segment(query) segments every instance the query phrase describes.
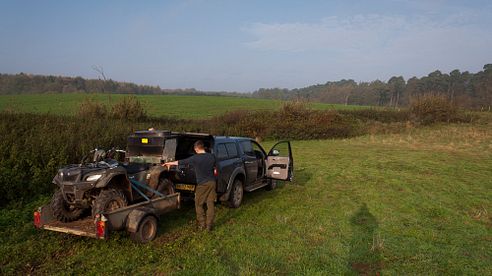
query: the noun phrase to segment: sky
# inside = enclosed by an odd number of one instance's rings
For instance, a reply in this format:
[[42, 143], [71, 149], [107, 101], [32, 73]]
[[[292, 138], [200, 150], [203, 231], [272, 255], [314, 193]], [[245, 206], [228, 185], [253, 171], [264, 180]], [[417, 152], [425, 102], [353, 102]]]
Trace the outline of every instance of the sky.
[[365, 1], [297, 1], [293, 0], [273, 1], [239, 0], [125, 1], [46, 1], [0, 0], [0, 73], [27, 73], [48, 75], [81, 76], [87, 78], [99, 78], [94, 66], [102, 67], [106, 76], [114, 80], [159, 86], [163, 88], [194, 88], [207, 91], [227, 91], [250, 92], [260, 88], [297, 88], [344, 79], [353, 79], [357, 81], [388, 80], [391, 76], [420, 77], [436, 70], [447, 72], [457, 69], [473, 72], [481, 71], [485, 64], [492, 63], [492, 1], [400, 0]]

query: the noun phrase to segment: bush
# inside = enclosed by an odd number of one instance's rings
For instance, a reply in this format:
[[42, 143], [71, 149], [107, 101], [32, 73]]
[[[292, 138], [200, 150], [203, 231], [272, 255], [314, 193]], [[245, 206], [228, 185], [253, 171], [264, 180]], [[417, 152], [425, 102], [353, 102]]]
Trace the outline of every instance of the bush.
[[431, 124], [439, 122], [449, 122], [458, 120], [458, 108], [445, 96], [437, 94], [425, 94], [427, 95], [418, 96], [411, 99], [410, 106], [410, 112], [412, 119], [418, 123], [425, 125]]
[[320, 111], [309, 109], [306, 103], [298, 102], [284, 104], [280, 111], [273, 117], [274, 119], [271, 136], [277, 139], [315, 139], [338, 138], [347, 138], [356, 135], [357, 122], [352, 118], [342, 115], [336, 111], [332, 110], [328, 111]]
[[124, 119], [132, 121], [140, 120], [146, 118], [147, 116], [143, 106], [138, 99], [134, 96], [130, 96], [124, 98], [119, 102], [114, 105], [111, 110], [111, 117], [118, 119]]
[[107, 116], [108, 112], [107, 108], [105, 105], [90, 98], [86, 98], [79, 106], [79, 107], [76, 114], [80, 117], [85, 118], [102, 118]]
[[267, 111], [255, 111], [237, 110], [228, 112], [222, 115], [217, 116], [207, 121], [202, 122], [202, 125], [205, 126], [206, 132], [217, 135], [224, 135], [245, 136], [257, 138], [266, 138], [269, 134], [269, 128], [271, 112]]
[[353, 136], [357, 134], [358, 122], [351, 117], [342, 115], [335, 111], [318, 111], [310, 109], [304, 102], [287, 102], [277, 111], [264, 110], [258, 111], [233, 111], [217, 117], [211, 120], [210, 132], [215, 134], [244, 136], [253, 137], [259, 139], [271, 138], [276, 139], [312, 139], [335, 138], [345, 138]]
[[342, 114], [351, 116], [364, 122], [373, 121], [384, 123], [389, 123], [404, 122], [410, 120], [410, 112], [406, 109], [382, 109], [369, 108], [365, 109], [345, 110], [338, 111]]

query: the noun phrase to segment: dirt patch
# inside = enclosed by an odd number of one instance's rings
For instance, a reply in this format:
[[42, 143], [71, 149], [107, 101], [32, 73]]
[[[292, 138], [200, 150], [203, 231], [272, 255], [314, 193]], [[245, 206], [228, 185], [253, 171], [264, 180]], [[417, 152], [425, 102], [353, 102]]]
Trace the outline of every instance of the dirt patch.
[[154, 241], [155, 243], [164, 244], [170, 243], [177, 240], [183, 236], [185, 236], [184, 232], [176, 231], [171, 233], [166, 233], [158, 236], [156, 240]]
[[352, 269], [358, 273], [360, 275], [380, 275], [381, 273], [382, 264], [381, 262], [373, 263], [360, 263], [356, 262], [351, 264]]

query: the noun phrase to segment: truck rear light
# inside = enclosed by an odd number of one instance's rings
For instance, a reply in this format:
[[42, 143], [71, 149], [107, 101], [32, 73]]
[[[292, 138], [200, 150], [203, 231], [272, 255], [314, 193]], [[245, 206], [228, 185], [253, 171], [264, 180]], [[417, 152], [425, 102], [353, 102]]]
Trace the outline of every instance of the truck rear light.
[[107, 220], [105, 216], [103, 215], [98, 215], [100, 214], [96, 215], [96, 236], [99, 238], [106, 238], [106, 224]]
[[217, 168], [214, 168], [214, 172], [213, 172], [215, 177], [219, 176], [218, 175], [218, 171]]
[[36, 228], [40, 228], [41, 226], [41, 214], [40, 210], [34, 212], [34, 225]]

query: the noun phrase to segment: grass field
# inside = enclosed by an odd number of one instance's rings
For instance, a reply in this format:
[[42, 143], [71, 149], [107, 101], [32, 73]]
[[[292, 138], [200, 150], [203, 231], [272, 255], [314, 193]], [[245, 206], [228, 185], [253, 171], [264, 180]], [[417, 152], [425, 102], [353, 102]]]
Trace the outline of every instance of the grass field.
[[324, 275], [345, 274], [440, 275], [445, 274], [492, 275], [492, 126], [451, 125], [407, 130], [400, 134], [369, 136], [343, 140], [294, 141], [295, 182], [280, 185], [275, 191], [260, 190], [246, 195], [243, 207], [233, 210], [217, 204], [216, 230], [211, 233], [197, 232], [193, 226], [194, 212], [190, 204], [160, 221], [160, 233], [155, 242], [148, 245], [135, 245], [124, 232], [114, 235], [108, 242], [32, 229], [31, 215], [34, 208], [49, 201], [46, 196], [25, 206], [13, 206], [0, 210], [0, 274], [167, 274], [222, 275], [291, 274]]
[[[168, 116], [180, 118], [206, 118], [221, 114], [229, 111], [241, 109], [253, 110], [276, 109], [282, 105], [282, 101], [265, 99], [218, 96], [190, 96], [168, 95], [137, 95], [137, 97], [142, 103], [147, 111], [148, 115], [155, 116]], [[73, 114], [77, 111], [78, 105], [87, 98], [91, 98], [104, 103], [107, 105], [111, 105], [117, 102], [127, 95], [113, 94], [75, 94], [45, 94], [23, 95], [0, 95], [0, 111], [7, 109], [24, 112], [62, 114]], [[358, 106], [350, 106], [316, 103], [312, 103], [312, 109], [346, 109], [365, 108]]]

